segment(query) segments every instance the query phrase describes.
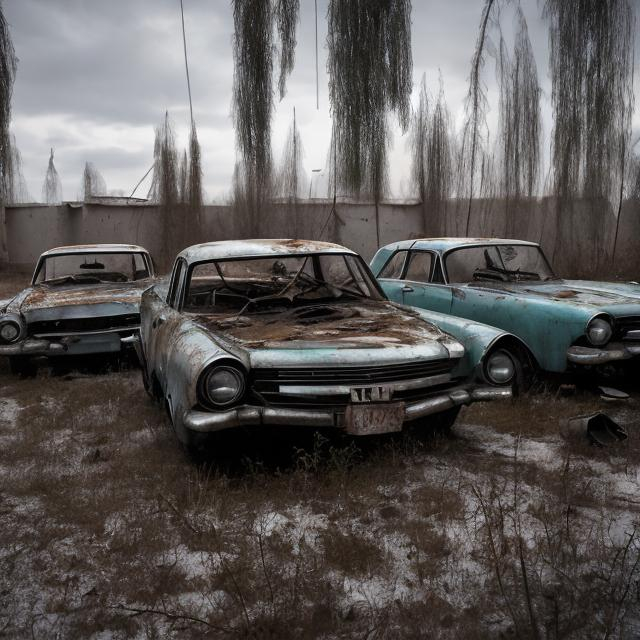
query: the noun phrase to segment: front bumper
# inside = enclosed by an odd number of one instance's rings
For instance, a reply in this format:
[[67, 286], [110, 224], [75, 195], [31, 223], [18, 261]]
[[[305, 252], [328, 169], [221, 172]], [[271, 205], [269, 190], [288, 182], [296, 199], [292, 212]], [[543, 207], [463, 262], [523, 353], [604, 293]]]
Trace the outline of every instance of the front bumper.
[[[207, 412], [192, 410], [185, 413], [183, 419], [184, 426], [190, 430], [203, 433], [219, 431], [236, 427], [257, 425], [304, 426], [319, 428], [324, 427], [344, 428], [344, 412], [331, 409], [295, 409], [244, 405], [233, 409], [217, 412]], [[462, 387], [453, 388], [423, 400], [404, 403], [404, 423], [430, 415], [442, 412], [454, 407], [470, 404], [477, 401], [508, 399], [512, 397], [512, 389], [508, 387]], [[383, 407], [385, 403], [378, 403]]]
[[570, 363], [581, 365], [595, 365], [618, 361], [626, 360], [640, 355], [640, 344], [636, 343], [611, 343], [601, 348], [577, 346], [570, 347], [567, 351], [567, 358]]
[[0, 356], [48, 356], [71, 355], [81, 355], [119, 352], [123, 345], [133, 343], [137, 334], [137, 329], [125, 331], [110, 331], [90, 333], [74, 334], [49, 338], [35, 337], [22, 340], [12, 344], [0, 345]]

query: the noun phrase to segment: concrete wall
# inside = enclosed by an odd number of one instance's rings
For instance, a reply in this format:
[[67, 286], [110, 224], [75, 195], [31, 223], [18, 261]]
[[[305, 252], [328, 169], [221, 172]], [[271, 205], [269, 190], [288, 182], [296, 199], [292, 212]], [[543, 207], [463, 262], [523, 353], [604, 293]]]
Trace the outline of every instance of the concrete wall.
[[[491, 236], [520, 238], [540, 242], [559, 274], [575, 277], [583, 276], [640, 278], [640, 201], [626, 201], [621, 212], [615, 264], [610, 259], [617, 220], [608, 206], [578, 202], [560, 209], [552, 198], [512, 204], [498, 200], [473, 202], [469, 219], [469, 236]], [[440, 212], [420, 204], [381, 204], [378, 208], [378, 226], [375, 206], [367, 203], [338, 203], [334, 212], [329, 201], [308, 201], [295, 206], [272, 204], [265, 216], [259, 234], [263, 237], [299, 237], [334, 241], [356, 250], [369, 260], [376, 251], [378, 231], [381, 245], [402, 239], [427, 236], [466, 235], [468, 208], [467, 201], [450, 201]], [[123, 242], [143, 245], [159, 257], [163, 248], [163, 224], [158, 206], [145, 204], [122, 205], [87, 203], [82, 205], [63, 204], [59, 206], [25, 205], [6, 208], [5, 223], [7, 236], [9, 268], [16, 270], [31, 270], [38, 256], [46, 249], [59, 245], [100, 242]], [[180, 244], [242, 238], [243, 224], [231, 206], [206, 206], [203, 213], [201, 232], [187, 236], [174, 233], [172, 252], [180, 248]]]

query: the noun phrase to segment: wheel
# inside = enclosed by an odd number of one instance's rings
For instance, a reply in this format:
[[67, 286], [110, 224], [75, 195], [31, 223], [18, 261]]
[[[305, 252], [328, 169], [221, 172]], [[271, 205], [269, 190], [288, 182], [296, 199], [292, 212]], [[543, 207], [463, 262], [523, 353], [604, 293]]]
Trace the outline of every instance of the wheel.
[[14, 374], [20, 375], [22, 377], [35, 377], [37, 370], [37, 364], [28, 356], [9, 356], [10, 371]]
[[[488, 361], [483, 365], [485, 368], [485, 378], [493, 384], [499, 384], [510, 385], [513, 389], [515, 395], [528, 392], [534, 384], [535, 380], [536, 368], [533, 359], [527, 350], [519, 345], [508, 343], [492, 350], [488, 356]], [[505, 358], [509, 359], [513, 366], [513, 376], [509, 382], [505, 382], [500, 376], [501, 370], [504, 371], [505, 362]], [[496, 376], [493, 377], [489, 375], [488, 370], [492, 361], [496, 363]]]

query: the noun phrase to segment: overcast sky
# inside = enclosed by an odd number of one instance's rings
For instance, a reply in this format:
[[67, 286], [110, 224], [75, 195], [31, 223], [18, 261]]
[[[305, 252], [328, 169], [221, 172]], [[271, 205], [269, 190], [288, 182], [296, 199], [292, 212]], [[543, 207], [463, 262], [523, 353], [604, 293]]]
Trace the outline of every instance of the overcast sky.
[[[73, 200], [78, 196], [85, 161], [93, 162], [105, 178], [108, 189], [128, 195], [153, 162], [154, 129], [168, 109], [175, 127], [180, 149], [185, 145], [189, 116], [182, 44], [179, 0], [4, 0], [3, 4], [19, 62], [14, 92], [12, 129], [22, 155], [24, 172], [31, 195], [39, 201], [51, 146], [55, 149], [55, 163], [62, 181], [64, 200]], [[204, 184], [208, 200], [223, 201], [228, 197], [235, 159], [235, 140], [231, 117], [232, 61], [232, 17], [230, 0], [184, 0], [185, 16], [194, 111], [203, 157]], [[456, 122], [461, 120], [470, 64], [483, 4], [480, 0], [413, 0], [412, 29], [415, 85], [425, 72], [429, 89], [437, 94], [439, 72], [443, 80], [446, 97]], [[330, 136], [330, 116], [327, 98], [326, 57], [326, 0], [318, 0], [318, 28], [321, 108], [316, 109], [314, 0], [302, 0], [295, 68], [289, 80], [287, 97], [278, 103], [273, 119], [273, 154], [277, 161], [295, 108], [304, 147], [306, 171], [324, 168]], [[541, 4], [537, 0], [522, 0], [543, 91], [544, 155], [547, 159], [551, 123], [547, 25], [540, 18]], [[396, 129], [391, 157], [391, 185], [395, 197], [406, 197], [409, 164], [405, 139]], [[493, 61], [484, 69], [492, 108], [488, 121], [494, 129], [497, 115]], [[502, 27], [509, 38], [513, 12], [503, 14]], [[634, 133], [640, 133], [640, 116], [634, 113]], [[135, 195], [146, 196], [148, 180]], [[638, 94], [639, 73], [634, 80]]]

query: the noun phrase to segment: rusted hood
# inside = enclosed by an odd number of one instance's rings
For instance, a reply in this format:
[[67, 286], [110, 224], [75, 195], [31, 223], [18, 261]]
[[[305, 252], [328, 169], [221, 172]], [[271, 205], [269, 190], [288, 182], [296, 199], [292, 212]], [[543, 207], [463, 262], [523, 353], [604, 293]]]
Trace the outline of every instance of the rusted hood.
[[476, 288], [487, 288], [498, 291], [502, 294], [506, 294], [529, 299], [542, 298], [582, 306], [603, 307], [637, 305], [640, 314], [640, 287], [636, 285], [630, 285], [601, 282], [557, 280], [552, 282], [535, 282], [475, 284], [469, 286]]
[[131, 283], [117, 283], [105, 285], [68, 285], [60, 286], [36, 285], [21, 292], [10, 304], [11, 309], [24, 315], [27, 320], [52, 318], [61, 313], [68, 317], [88, 317], [137, 313], [142, 292], [152, 283], [148, 280]]
[[234, 317], [227, 315], [198, 315], [193, 318], [194, 322], [234, 346], [249, 351], [253, 366], [261, 366], [269, 363], [272, 358], [283, 364], [302, 362], [309, 364], [327, 364], [333, 361], [347, 362], [352, 361], [362, 362], [377, 359], [381, 361], [424, 359], [437, 359], [462, 356], [464, 351], [462, 345], [435, 325], [423, 320], [417, 312], [386, 302], [364, 301], [360, 303], [340, 303], [308, 305], [277, 312], [255, 313]]

